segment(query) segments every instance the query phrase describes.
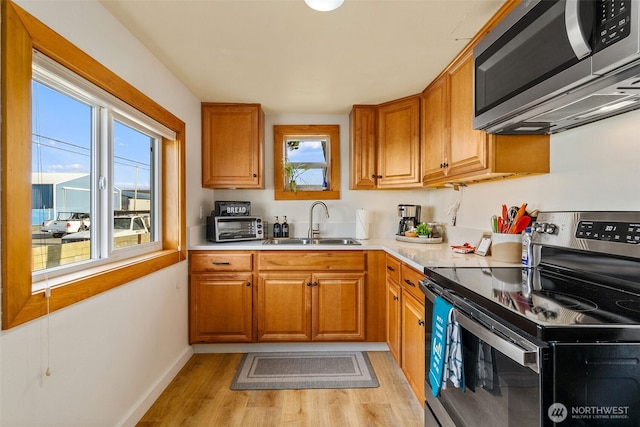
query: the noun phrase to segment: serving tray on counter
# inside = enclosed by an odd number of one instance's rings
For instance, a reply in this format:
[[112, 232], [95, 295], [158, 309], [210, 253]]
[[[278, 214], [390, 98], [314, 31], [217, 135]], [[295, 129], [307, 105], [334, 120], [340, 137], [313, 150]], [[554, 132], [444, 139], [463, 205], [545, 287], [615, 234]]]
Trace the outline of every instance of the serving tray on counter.
[[396, 235], [395, 238], [396, 240], [406, 242], [412, 243], [427, 244], [433, 244], [442, 243], [443, 240], [442, 237], [438, 238], [432, 238], [414, 237], [400, 236]]

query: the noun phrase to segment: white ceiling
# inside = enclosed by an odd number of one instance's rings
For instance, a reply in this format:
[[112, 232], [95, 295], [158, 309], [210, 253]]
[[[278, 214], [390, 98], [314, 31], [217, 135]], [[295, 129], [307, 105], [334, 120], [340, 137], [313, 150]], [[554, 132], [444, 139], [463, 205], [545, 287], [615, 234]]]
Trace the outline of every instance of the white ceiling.
[[266, 113], [347, 114], [353, 104], [376, 104], [421, 92], [444, 68], [506, 0], [346, 0], [340, 8], [331, 12], [313, 11], [301, 0], [101, 0], [102, 4], [177, 76], [201, 101], [224, 102], [261, 103]]

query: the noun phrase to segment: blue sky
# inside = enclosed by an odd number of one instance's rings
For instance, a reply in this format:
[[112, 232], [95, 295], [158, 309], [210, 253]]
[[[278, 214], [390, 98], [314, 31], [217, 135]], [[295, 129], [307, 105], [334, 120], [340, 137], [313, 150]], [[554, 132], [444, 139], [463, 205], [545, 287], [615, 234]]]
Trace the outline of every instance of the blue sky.
[[[33, 93], [32, 128], [33, 135], [32, 172], [85, 173], [89, 173], [91, 166], [90, 157], [92, 129], [91, 124], [92, 110], [90, 106], [54, 90], [35, 81], [32, 86]], [[150, 181], [150, 141], [149, 137], [116, 121], [114, 128], [114, 186], [124, 189], [134, 189], [136, 181], [139, 189], [148, 189]]]
[[[326, 160], [322, 148], [321, 140], [303, 140], [300, 144], [298, 149], [293, 150], [287, 149], [286, 156], [292, 162], [326, 162]], [[321, 185], [323, 181], [322, 171], [316, 169], [307, 171], [300, 175], [300, 178], [296, 180], [299, 184], [314, 185]]]

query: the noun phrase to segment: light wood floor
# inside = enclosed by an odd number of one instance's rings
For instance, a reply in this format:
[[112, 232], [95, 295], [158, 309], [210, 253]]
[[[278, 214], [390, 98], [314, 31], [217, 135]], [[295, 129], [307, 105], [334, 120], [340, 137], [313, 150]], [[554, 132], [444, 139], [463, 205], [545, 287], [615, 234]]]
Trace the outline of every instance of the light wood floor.
[[233, 391], [229, 388], [242, 354], [195, 354], [162, 394], [136, 426], [142, 427], [172, 426], [244, 426], [248, 427], [293, 426], [333, 427], [372, 426], [424, 427], [424, 410], [410, 388], [397, 364], [389, 352], [367, 352], [380, 384], [379, 388], [307, 390]]

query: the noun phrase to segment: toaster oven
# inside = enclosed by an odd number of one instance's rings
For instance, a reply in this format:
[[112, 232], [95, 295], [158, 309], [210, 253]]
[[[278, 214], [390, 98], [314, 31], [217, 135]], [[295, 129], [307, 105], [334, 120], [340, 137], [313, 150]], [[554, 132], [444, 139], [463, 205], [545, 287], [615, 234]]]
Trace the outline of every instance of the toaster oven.
[[264, 238], [265, 234], [262, 218], [258, 216], [209, 216], [207, 219], [207, 240], [213, 242], [224, 242], [254, 240], [260, 240]]

